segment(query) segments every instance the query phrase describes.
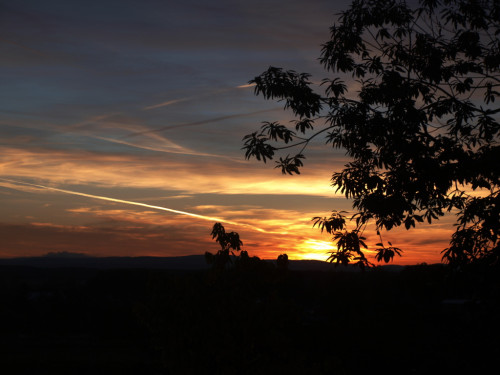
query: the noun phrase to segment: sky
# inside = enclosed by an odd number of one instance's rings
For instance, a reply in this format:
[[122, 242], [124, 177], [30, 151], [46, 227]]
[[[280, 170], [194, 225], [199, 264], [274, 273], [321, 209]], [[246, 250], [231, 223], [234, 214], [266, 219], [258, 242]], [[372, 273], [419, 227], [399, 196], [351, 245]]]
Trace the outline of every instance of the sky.
[[[52, 252], [76, 252], [96, 256], [183, 256], [219, 250], [209, 235], [214, 222], [221, 222], [227, 230], [239, 232], [245, 250], [264, 259], [287, 253], [291, 259], [327, 259], [333, 245], [328, 235], [311, 226], [313, 216], [329, 216], [332, 210], [352, 211], [351, 204], [330, 185], [330, 176], [348, 161], [342, 150], [333, 150], [320, 140], [309, 147], [301, 176], [282, 175], [272, 161], [265, 164], [244, 158], [242, 137], [258, 129], [263, 121], [287, 123], [293, 118], [282, 105], [256, 96], [248, 82], [271, 66], [311, 73], [313, 82], [319, 82], [329, 74], [318, 63], [322, 43], [326, 42], [336, 14], [350, 2], [326, 0], [248, 1], [90, 0], [0, 0], [0, 257], [37, 256]], [[453, 217], [446, 217], [439, 222], [408, 231], [401, 229], [385, 233], [383, 239], [404, 250], [403, 257], [394, 260], [395, 264], [438, 263], [453, 231]], [[367, 230], [368, 258], [373, 261], [376, 235]]]

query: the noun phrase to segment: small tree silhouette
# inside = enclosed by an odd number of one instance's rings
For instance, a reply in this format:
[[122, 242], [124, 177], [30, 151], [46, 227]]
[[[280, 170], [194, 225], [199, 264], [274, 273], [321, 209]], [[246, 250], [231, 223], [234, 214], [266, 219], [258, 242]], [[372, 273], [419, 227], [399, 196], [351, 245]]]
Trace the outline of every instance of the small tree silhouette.
[[[205, 258], [208, 264], [211, 264], [215, 269], [222, 270], [228, 267], [232, 262], [231, 255], [236, 256], [234, 251], [240, 251], [243, 244], [239, 237], [239, 234], [235, 232], [226, 233], [224, 226], [220, 223], [215, 223], [211, 233], [212, 238], [222, 247], [215, 255], [209, 252], [205, 252]], [[245, 250], [245, 255], [248, 256]]]
[[[208, 264], [212, 265], [214, 270], [219, 273], [230, 268], [239, 272], [254, 274], [256, 272], [261, 273], [273, 268], [269, 262], [261, 259], [257, 256], [250, 256], [247, 251], [241, 250], [242, 242], [237, 232], [226, 232], [224, 226], [217, 222], [213, 227], [211, 234], [212, 238], [220, 245], [221, 249], [215, 254], [209, 252], [205, 252], [205, 258]], [[279, 256], [283, 257], [282, 264], [288, 263], [288, 258], [285, 253]], [[239, 251], [239, 255], [234, 253]]]
[[284, 254], [280, 254], [277, 258], [277, 265], [278, 269], [282, 269], [284, 270], [288, 269], [289, 262], [287, 254], [286, 253]]

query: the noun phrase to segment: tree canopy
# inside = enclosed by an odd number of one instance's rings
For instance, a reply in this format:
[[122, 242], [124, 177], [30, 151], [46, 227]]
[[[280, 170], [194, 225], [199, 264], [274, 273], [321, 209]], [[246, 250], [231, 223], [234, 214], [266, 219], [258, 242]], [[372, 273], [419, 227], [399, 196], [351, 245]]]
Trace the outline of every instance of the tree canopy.
[[[242, 242], [237, 232], [227, 232], [221, 223], [214, 223], [211, 234], [212, 238], [220, 245], [220, 249], [214, 254], [210, 252], [205, 252], [205, 259], [217, 275], [229, 269], [234, 269], [240, 271], [262, 271], [268, 268], [269, 264], [256, 256], [250, 256], [247, 251], [241, 250]], [[278, 268], [286, 269], [288, 264], [288, 258], [286, 254], [281, 254], [278, 258], [277, 262]], [[237, 251], [240, 254], [236, 255]]]
[[231, 255], [235, 256], [234, 251], [240, 251], [243, 244], [237, 232], [227, 232], [221, 223], [215, 223], [212, 229], [211, 236], [220, 245], [221, 249], [215, 254], [209, 252], [205, 252], [205, 258], [208, 264], [211, 264], [216, 270], [224, 270], [231, 262]]
[[[330, 260], [340, 263], [355, 262], [362, 266], [371, 265], [362, 249], [366, 247], [362, 234], [369, 222], [375, 223], [377, 234], [401, 226], [410, 229], [425, 221], [432, 223], [449, 211], [457, 214], [456, 229], [450, 240], [450, 246], [443, 251], [443, 260], [452, 263], [464, 264], [480, 260], [495, 265], [499, 261], [500, 202], [499, 190], [500, 152], [499, 138], [500, 54], [500, 2], [493, 0], [421, 0], [414, 9], [404, 1], [388, 0], [355, 0], [348, 9], [339, 14], [337, 21], [331, 28], [331, 37], [322, 47], [320, 61], [331, 77], [322, 80], [323, 90], [315, 90], [309, 74], [273, 67], [251, 80], [255, 87], [255, 94], [268, 99], [282, 100], [296, 118], [291, 124], [285, 125], [275, 122], [264, 122], [259, 130], [243, 138], [246, 157], [264, 161], [275, 158], [280, 150], [298, 150], [293, 155], [279, 156], [276, 167], [286, 174], [299, 174], [305, 158], [305, 151], [312, 140], [321, 137], [334, 148], [342, 148], [352, 160], [340, 171], [334, 171], [331, 181], [333, 187], [352, 200], [356, 213], [348, 218], [345, 213], [334, 211], [331, 216], [314, 218], [314, 225], [330, 233], [337, 242], [337, 250], [331, 253]], [[377, 245], [376, 260], [389, 262], [402, 249], [384, 245], [382, 238]], [[348, 230], [345, 218], [352, 220], [355, 229]]]

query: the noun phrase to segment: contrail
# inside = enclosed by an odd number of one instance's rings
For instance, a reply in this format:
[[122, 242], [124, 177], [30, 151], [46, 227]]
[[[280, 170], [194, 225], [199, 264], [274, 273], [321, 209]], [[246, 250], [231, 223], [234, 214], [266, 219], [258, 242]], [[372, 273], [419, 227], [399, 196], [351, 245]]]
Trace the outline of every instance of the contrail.
[[184, 98], [171, 100], [157, 104], [144, 107], [143, 110], [150, 110], [167, 106], [178, 103], [190, 100], [193, 99], [190, 97], [186, 97], [188, 98]]
[[198, 156], [204, 156], [229, 160], [236, 163], [244, 163], [244, 161], [240, 159], [234, 158], [224, 155], [197, 152], [181, 146], [176, 146], [179, 148], [177, 150], [173, 149], [168, 149], [157, 147], [140, 145], [125, 141], [126, 140], [116, 139], [112, 138], [93, 135], [92, 138], [103, 140], [108, 142], [121, 144], [136, 148], [160, 152], [175, 154], [187, 155]]
[[188, 101], [205, 97], [220, 93], [226, 92], [237, 89], [242, 89], [255, 86], [255, 84], [245, 84], [232, 87], [213, 90], [207, 93], [202, 94], [178, 99], [175, 99], [156, 104], [144, 107], [143, 110], [150, 110], [159, 108], [172, 105], [181, 102]]
[[114, 198], [96, 195], [84, 193], [68, 190], [45, 186], [43, 185], [29, 183], [0, 178], [0, 180], [14, 184], [29, 186], [52, 191], [68, 194], [81, 196], [96, 199], [119, 203], [149, 208], [157, 210], [165, 211], [177, 214], [198, 218], [203, 220], [219, 222], [234, 225], [247, 227], [260, 232], [267, 233], [271, 233], [263, 229], [249, 224], [248, 224], [231, 221], [219, 218], [196, 214], [190, 212], [182, 211], [160, 206], [150, 205], [145, 203], [123, 200]]
[[187, 127], [194, 126], [203, 125], [214, 122], [222, 121], [234, 118], [244, 117], [261, 113], [270, 112], [280, 110], [283, 108], [271, 108], [273, 109], [268, 109], [230, 115], [209, 119], [188, 123], [183, 124], [171, 125], [149, 130], [142, 131], [131, 133], [122, 138], [128, 138], [150, 133], [154, 133], [161, 132], [166, 130], [173, 129], [181, 127]]

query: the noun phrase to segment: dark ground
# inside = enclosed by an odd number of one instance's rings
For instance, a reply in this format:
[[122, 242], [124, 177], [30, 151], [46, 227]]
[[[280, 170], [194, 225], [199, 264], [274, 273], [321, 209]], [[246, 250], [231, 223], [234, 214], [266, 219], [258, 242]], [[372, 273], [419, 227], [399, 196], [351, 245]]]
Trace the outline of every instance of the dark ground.
[[215, 274], [207, 270], [194, 271], [138, 269], [41, 268], [3, 265], [0, 270], [0, 361], [3, 374], [296, 374], [351, 374], [377, 372], [405, 374], [456, 373], [490, 373], [489, 366], [498, 367], [497, 357], [500, 353], [499, 318], [500, 279], [497, 271], [451, 272], [441, 265], [408, 267], [396, 272], [378, 269], [366, 272], [318, 271], [286, 271], [267, 266]]

